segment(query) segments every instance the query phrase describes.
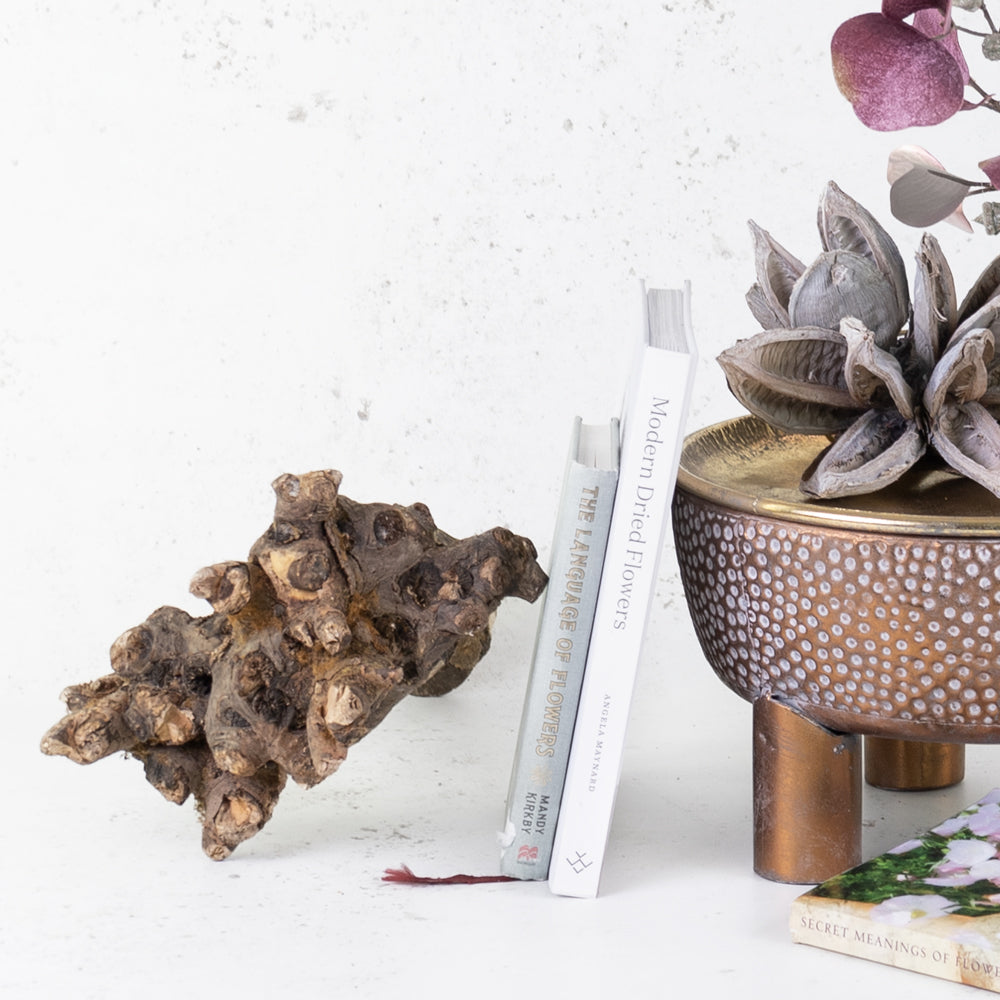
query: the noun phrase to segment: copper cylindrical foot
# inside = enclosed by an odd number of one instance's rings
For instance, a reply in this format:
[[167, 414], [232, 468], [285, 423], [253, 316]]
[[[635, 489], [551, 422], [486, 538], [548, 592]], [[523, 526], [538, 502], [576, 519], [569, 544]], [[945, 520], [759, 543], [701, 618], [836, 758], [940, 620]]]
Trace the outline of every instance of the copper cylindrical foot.
[[754, 869], [762, 877], [786, 883], [817, 883], [861, 862], [862, 775], [860, 737], [836, 733], [815, 724], [782, 702], [765, 697], [754, 702], [753, 720], [754, 736]]
[[910, 741], [869, 736], [864, 738], [865, 779], [871, 786], [891, 790], [929, 790], [947, 787], [962, 782], [965, 771], [965, 745]]

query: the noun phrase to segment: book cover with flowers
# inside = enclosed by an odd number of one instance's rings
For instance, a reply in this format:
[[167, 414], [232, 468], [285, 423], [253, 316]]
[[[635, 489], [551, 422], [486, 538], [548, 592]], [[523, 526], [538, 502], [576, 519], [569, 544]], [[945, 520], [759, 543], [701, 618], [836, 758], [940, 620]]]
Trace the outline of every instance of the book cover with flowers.
[[791, 926], [793, 940], [1000, 993], [1000, 787], [966, 809], [917, 838], [910, 840], [867, 862], [830, 879], [798, 898], [792, 905]]

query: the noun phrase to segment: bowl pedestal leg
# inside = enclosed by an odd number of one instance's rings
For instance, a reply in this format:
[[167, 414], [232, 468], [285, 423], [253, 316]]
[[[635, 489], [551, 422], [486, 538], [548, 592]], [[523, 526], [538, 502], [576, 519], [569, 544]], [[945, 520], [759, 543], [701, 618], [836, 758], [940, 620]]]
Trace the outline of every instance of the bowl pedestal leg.
[[865, 736], [864, 743], [865, 779], [868, 784], [881, 789], [908, 791], [932, 790], [949, 787], [962, 781], [965, 773], [965, 746], [961, 744], [910, 741], [870, 736]]
[[784, 702], [765, 695], [753, 703], [754, 851], [754, 869], [761, 877], [788, 883], [817, 883], [861, 862], [862, 778], [862, 744], [859, 736], [836, 733], [816, 724]]
[[763, 877], [785, 883], [817, 883], [861, 863], [862, 799], [862, 756], [865, 781], [878, 788], [909, 791], [938, 789], [955, 784], [964, 778], [965, 745], [901, 740], [833, 732], [812, 721], [785, 701], [765, 695], [753, 702], [754, 870]]

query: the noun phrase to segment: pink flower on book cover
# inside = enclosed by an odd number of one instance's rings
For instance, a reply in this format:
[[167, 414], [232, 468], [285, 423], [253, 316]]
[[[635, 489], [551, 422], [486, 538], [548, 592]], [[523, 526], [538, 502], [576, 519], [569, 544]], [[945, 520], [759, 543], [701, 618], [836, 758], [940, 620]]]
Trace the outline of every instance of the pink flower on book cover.
[[977, 836], [992, 839], [1000, 839], [1000, 805], [994, 802], [981, 805], [977, 810], [968, 817], [968, 829]]
[[943, 837], [950, 838], [966, 828], [978, 836], [1000, 840], [1000, 788], [985, 796], [974, 805], [960, 814], [950, 818], [933, 828], [930, 832]]
[[971, 885], [979, 881], [991, 881], [1000, 886], [1000, 859], [996, 855], [995, 845], [985, 840], [956, 840], [950, 844], [944, 857], [935, 866], [936, 875], [923, 880], [925, 884], [943, 887], [955, 887]]
[[929, 832], [948, 839], [966, 828], [968, 816], [964, 814], [947, 819]]
[[996, 885], [1000, 886], [1000, 861], [993, 861], [970, 869], [957, 871], [953, 874], [937, 877], [930, 877], [922, 880], [924, 884], [941, 888], [956, 888], [969, 886], [981, 881], [989, 881]]
[[962, 840], [952, 841], [941, 861], [935, 866], [938, 871], [945, 873], [961, 869], [967, 869], [987, 862], [996, 858], [996, 849], [994, 845], [982, 840]]
[[872, 909], [870, 916], [873, 921], [894, 926], [904, 926], [946, 915], [957, 906], [939, 894], [912, 894], [895, 897], [878, 904]]
[[923, 846], [923, 841], [918, 839], [911, 839], [889, 850], [887, 853], [894, 855], [904, 854]]

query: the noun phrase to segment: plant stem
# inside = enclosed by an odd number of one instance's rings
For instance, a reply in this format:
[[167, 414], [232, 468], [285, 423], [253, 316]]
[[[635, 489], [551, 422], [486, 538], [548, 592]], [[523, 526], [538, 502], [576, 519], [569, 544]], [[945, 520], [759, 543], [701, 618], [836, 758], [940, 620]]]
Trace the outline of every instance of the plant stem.
[[988, 11], [984, 0], [984, 1], [980, 9], [992, 33], [997, 33], [997, 28]]
[[1000, 101], [993, 97], [970, 77], [967, 84], [977, 92], [984, 99], [977, 107], [985, 107], [996, 112], [1000, 113]]

